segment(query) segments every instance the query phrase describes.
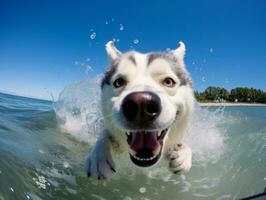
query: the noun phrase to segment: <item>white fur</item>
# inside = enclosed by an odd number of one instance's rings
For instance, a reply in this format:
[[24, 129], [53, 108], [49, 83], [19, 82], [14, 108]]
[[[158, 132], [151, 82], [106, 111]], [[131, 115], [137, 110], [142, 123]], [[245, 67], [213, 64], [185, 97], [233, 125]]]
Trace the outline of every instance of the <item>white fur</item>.
[[[125, 120], [121, 111], [121, 105], [124, 98], [132, 92], [139, 91], [150, 91], [155, 93], [160, 97], [162, 104], [162, 110], [156, 122], [157, 127], [161, 129], [169, 128], [168, 133], [164, 140], [163, 151], [163, 155], [169, 162], [169, 167], [172, 172], [187, 171], [190, 169], [191, 165], [192, 152], [188, 146], [182, 143], [183, 138], [189, 117], [193, 110], [194, 101], [193, 88], [189, 85], [180, 85], [181, 81], [175, 73], [170, 63], [165, 59], [161, 58], [155, 59], [147, 68], [147, 60], [148, 54], [144, 54], [136, 52], [130, 52], [122, 54], [114, 46], [113, 42], [107, 42], [106, 47], [107, 53], [112, 60], [120, 59], [117, 67], [116, 72], [112, 77], [110, 82], [113, 83], [119, 76], [127, 76], [128, 83], [125, 88], [114, 88], [112, 84], [103, 86], [101, 100], [102, 111], [104, 118], [105, 126], [105, 130], [99, 138], [88, 158], [86, 167], [87, 171], [91, 176], [95, 176], [100, 179], [108, 177], [114, 167], [113, 156], [126, 151], [131, 151], [126, 141], [127, 139], [125, 133], [128, 129], [125, 125]], [[171, 52], [176, 59], [176, 67], [184, 73], [187, 73], [184, 63], [185, 47], [184, 43], [180, 42], [178, 48]], [[164, 77], [170, 77], [177, 83], [173, 88], [166, 87], [160, 83]], [[136, 64], [132, 63], [128, 58], [131, 54], [135, 57]], [[176, 118], [176, 111], [181, 112]], [[176, 144], [183, 144], [180, 147]]]
[[120, 57], [121, 53], [119, 50], [118, 51], [114, 45], [114, 42], [113, 41], [109, 41], [106, 45], [106, 50], [110, 58], [113, 60], [118, 59], [116, 58]]

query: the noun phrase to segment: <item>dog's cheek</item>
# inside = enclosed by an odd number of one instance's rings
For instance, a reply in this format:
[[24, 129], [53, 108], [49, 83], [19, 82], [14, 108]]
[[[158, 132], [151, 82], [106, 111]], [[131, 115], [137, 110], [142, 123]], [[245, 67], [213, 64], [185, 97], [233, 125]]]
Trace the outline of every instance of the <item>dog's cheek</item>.
[[187, 86], [184, 86], [178, 91], [177, 96], [177, 101], [181, 103], [179, 104], [182, 105], [181, 113], [179, 114], [188, 115], [188, 116], [192, 113], [194, 106], [195, 100], [193, 92], [194, 94], [194, 92], [191, 87]]
[[158, 120], [159, 125], [163, 125], [164, 126], [173, 122], [174, 118], [175, 118], [176, 108], [173, 98], [169, 98], [163, 97], [161, 96], [162, 107], [162, 111]]

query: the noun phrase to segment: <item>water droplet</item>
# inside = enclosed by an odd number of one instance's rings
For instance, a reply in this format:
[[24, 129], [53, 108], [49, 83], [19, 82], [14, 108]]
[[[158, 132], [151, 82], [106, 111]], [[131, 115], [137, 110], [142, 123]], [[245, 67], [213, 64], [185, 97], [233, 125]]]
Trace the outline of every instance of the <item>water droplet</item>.
[[44, 154], [44, 151], [41, 149], [39, 149], [39, 153]]
[[96, 32], [92, 32], [90, 36], [90, 39], [94, 40], [96, 37]]
[[77, 61], [75, 61], [74, 64], [77, 65], [80, 63]]
[[69, 163], [65, 161], [63, 164], [64, 168], [69, 168]]
[[86, 65], [85, 73], [90, 73], [88, 72], [93, 71], [93, 69], [90, 65]]
[[213, 48], [210, 48], [209, 51], [211, 53], [213, 53]]
[[85, 64], [86, 63], [81, 63], [81, 66], [84, 66]]
[[168, 52], [171, 51], [171, 48], [166, 48], [167, 53]]
[[110, 23], [107, 21], [104, 23], [107, 25]]
[[139, 187], [139, 192], [141, 193], [145, 193], [146, 192], [146, 188], [145, 187], [141, 187], [140, 189]]
[[203, 81], [201, 82], [206, 82], [206, 78], [203, 76], [201, 80]]
[[112, 18], [111, 21], [114, 22], [114, 18]]
[[124, 28], [123, 24], [120, 24], [120, 26], [119, 30], [122, 31], [124, 30]]
[[138, 39], [134, 39], [133, 42], [134, 44], [138, 44], [139, 42], [139, 40]]
[[91, 59], [90, 58], [86, 58], [86, 61], [89, 62], [90, 62]]

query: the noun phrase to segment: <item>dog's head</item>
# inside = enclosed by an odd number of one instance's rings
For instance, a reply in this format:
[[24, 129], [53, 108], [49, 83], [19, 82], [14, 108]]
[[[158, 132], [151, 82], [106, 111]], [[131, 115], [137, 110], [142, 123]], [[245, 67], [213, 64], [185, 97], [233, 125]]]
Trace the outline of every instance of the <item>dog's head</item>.
[[174, 141], [186, 123], [187, 118], [192, 111], [194, 98], [192, 84], [190, 77], [186, 70], [184, 64], [185, 46], [181, 41], [178, 48], [169, 52], [159, 53], [148, 53], [144, 54], [134, 51], [122, 53], [116, 49], [113, 42], [106, 43], [106, 49], [111, 61], [108, 69], [102, 81], [102, 110], [104, 119], [108, 130], [117, 138], [126, 141], [131, 160], [137, 165], [144, 167], [153, 165], [160, 159], [162, 150], [166, 139]]

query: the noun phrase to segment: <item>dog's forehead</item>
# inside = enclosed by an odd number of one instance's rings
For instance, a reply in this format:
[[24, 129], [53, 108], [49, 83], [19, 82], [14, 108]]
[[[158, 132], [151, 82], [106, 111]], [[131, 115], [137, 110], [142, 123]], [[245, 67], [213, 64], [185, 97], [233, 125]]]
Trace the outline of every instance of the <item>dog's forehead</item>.
[[162, 64], [160, 65], [169, 66], [171, 65], [171, 58], [167, 56], [163, 53], [152, 52], [148, 53], [142, 53], [134, 51], [130, 51], [132, 52], [125, 53], [121, 58], [119, 66], [123, 67], [127, 68], [126, 67], [134, 65], [136, 68], [140, 68], [143, 67], [148, 68], [152, 65], [154, 61], [159, 62]]
[[105, 84], [110, 84], [110, 81], [114, 75], [118, 73], [123, 74], [128, 74], [133, 75], [135, 71], [139, 74], [148, 74], [144, 71], [150, 71], [154, 70], [165, 71], [165, 72], [170, 71], [174, 72], [181, 81], [182, 85], [187, 84], [192, 85], [190, 78], [187, 72], [183, 66], [179, 65], [178, 61], [172, 54], [166, 53], [154, 52], [142, 53], [135, 51], [131, 51], [121, 55], [119, 59], [113, 61], [110, 66], [108, 71], [105, 74], [104, 78], [102, 82], [102, 86]]
[[[146, 64], [147, 54], [145, 54], [135, 51], [132, 51], [128, 52], [122, 55], [121, 60], [120, 62], [121, 66], [126, 67], [131, 64], [137, 67], [146, 66]], [[129, 62], [131, 63], [128, 63]]]

